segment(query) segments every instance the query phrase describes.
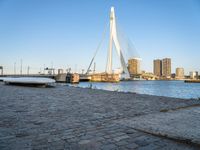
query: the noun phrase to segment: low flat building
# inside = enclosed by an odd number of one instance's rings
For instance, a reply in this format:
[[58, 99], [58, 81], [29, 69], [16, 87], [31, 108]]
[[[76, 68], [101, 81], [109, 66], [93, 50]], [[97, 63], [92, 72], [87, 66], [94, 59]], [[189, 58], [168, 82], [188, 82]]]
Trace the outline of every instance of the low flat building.
[[63, 69], [58, 69], [58, 74], [63, 74], [64, 73]]
[[193, 79], [198, 79], [198, 71], [191, 71], [190, 74], [190, 78]]
[[0, 74], [1, 75], [3, 75], [3, 66], [0, 66], [1, 73]]
[[75, 83], [79, 83], [80, 77], [78, 73], [67, 73], [66, 78], [66, 82], [69, 83], [74, 84]]
[[91, 76], [91, 80], [89, 81], [96, 82], [119, 82], [120, 81], [119, 74], [116, 74], [112, 73], [114, 74], [102, 73], [95, 73], [97, 74], [92, 74]]
[[176, 68], [176, 77], [175, 75], [176, 79], [184, 79], [184, 68]]

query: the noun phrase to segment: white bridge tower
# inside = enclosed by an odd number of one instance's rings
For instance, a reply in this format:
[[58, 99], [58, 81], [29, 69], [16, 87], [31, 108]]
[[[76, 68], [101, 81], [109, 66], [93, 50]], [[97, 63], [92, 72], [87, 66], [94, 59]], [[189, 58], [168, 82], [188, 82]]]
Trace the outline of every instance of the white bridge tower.
[[110, 18], [110, 37], [108, 53], [107, 64], [106, 69], [106, 73], [110, 74], [114, 73], [112, 71], [112, 58], [113, 42], [117, 51], [118, 57], [119, 55], [121, 65], [121, 69], [122, 73], [121, 74], [123, 78], [130, 78], [130, 76], [129, 72], [127, 68], [127, 66], [122, 53], [119, 41], [117, 36], [116, 21], [114, 9], [114, 7], [111, 7]]

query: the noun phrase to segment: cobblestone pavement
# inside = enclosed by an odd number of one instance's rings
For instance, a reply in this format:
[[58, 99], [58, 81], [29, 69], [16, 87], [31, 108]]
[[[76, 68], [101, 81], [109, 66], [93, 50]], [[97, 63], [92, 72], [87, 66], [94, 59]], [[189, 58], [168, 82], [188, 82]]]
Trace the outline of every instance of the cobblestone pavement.
[[195, 100], [187, 100], [161, 97], [128, 93], [123, 93], [70, 87], [58, 85], [54, 88], [40, 88], [13, 86], [5, 85], [0, 82], [0, 150], [14, 149], [18, 150], [27, 149], [68, 149], [72, 150], [81, 149], [100, 149], [104, 150], [119, 149], [125, 150], [128, 149], [137, 149], [141, 150], [150, 149], [199, 149], [197, 146], [168, 139], [164, 137], [156, 136], [142, 132], [130, 127], [126, 126], [126, 123], [117, 123], [117, 120], [130, 119], [135, 117], [157, 113], [171, 109], [176, 109], [182, 107], [192, 106], [200, 103]]
[[155, 114], [151, 114], [143, 116], [135, 117], [130, 119], [126, 119], [116, 120], [116, 122], [120, 123], [120, 121], [122, 125], [126, 124], [128, 126], [141, 131], [157, 135], [161, 135], [173, 139], [184, 141], [186, 141], [200, 145], [200, 127], [199, 129], [200, 123], [200, 105], [195, 106], [183, 108], [167, 112], [164, 112]]

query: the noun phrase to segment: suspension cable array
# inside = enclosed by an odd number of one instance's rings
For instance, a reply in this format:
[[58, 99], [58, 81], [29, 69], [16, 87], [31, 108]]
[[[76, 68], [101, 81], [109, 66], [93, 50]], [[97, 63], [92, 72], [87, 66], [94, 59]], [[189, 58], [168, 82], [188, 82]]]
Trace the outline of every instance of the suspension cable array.
[[97, 47], [93, 57], [91, 61], [87, 70], [86, 74], [89, 74], [91, 66], [100, 48], [104, 40], [106, 35], [106, 31], [108, 27], [109, 23], [108, 25], [107, 23], [104, 29], [104, 31], [102, 37], [102, 38], [99, 43]]

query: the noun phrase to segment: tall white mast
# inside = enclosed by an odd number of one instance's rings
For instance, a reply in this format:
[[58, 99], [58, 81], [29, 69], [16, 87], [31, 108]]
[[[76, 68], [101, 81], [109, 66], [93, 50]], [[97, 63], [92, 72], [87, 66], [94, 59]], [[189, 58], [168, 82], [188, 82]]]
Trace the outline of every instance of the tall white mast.
[[107, 73], [111, 74], [112, 72], [112, 56], [113, 42], [114, 42], [117, 52], [118, 55], [120, 59], [121, 65], [122, 74], [124, 75], [124, 78], [130, 78], [130, 74], [129, 73], [123, 56], [120, 45], [117, 35], [116, 24], [115, 16], [114, 7], [111, 7], [110, 20], [110, 38], [109, 45], [108, 56], [106, 69], [106, 73]]

